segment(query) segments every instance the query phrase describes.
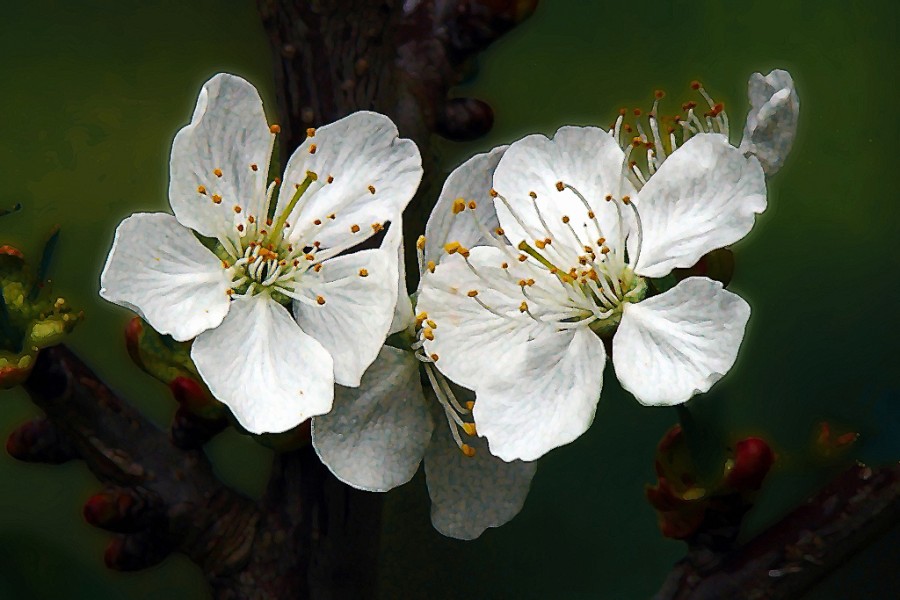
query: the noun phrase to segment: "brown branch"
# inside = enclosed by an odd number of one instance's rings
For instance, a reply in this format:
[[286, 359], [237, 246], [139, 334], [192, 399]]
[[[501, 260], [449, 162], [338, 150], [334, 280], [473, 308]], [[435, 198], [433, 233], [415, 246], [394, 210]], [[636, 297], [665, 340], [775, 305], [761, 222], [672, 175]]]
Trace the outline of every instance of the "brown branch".
[[[42, 350], [25, 388], [46, 417], [18, 428], [6, 445], [11, 454], [21, 459], [54, 463], [80, 457], [107, 488], [87, 502], [84, 515], [90, 523], [118, 533], [106, 553], [107, 564], [118, 569], [140, 569], [160, 561], [172, 551], [182, 552], [201, 567], [218, 599], [310, 598], [362, 598], [374, 596], [376, 555], [380, 525], [380, 496], [351, 489], [335, 480], [309, 447], [277, 455], [268, 488], [261, 502], [253, 502], [218, 482], [201, 446], [222, 428], [222, 422], [204, 422], [181, 410], [176, 415], [171, 434], [159, 430], [110, 390], [69, 350], [61, 346]], [[487, 132], [494, 118], [488, 105], [475, 99], [448, 99], [448, 91], [459, 81], [468, 60], [533, 11], [535, 0], [258, 0], [259, 10], [274, 48], [283, 159], [305, 138], [307, 127], [323, 124], [364, 108], [390, 115], [404, 136], [416, 141], [422, 153], [426, 180], [434, 175], [434, 163], [429, 147], [432, 132], [454, 139], [471, 139]], [[406, 222], [422, 224], [428, 206], [421, 195]]]
[[703, 548], [693, 548], [685, 559], [677, 563], [655, 598], [659, 600], [711, 600], [723, 598], [765, 600], [797, 597], [878, 536], [900, 521], [900, 465], [875, 469], [857, 465], [844, 472], [821, 491], [767, 530], [746, 544], [728, 553], [715, 553]]

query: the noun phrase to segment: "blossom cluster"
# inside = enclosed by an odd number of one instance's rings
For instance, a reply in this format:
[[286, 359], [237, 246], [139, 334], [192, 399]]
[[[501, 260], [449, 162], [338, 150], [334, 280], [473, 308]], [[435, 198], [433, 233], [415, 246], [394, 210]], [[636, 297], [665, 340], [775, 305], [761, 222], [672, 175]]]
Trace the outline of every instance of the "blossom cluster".
[[281, 128], [268, 122], [257, 89], [236, 75], [218, 74], [202, 87], [191, 122], [176, 134], [171, 151], [169, 197], [172, 213], [137, 213], [120, 223], [101, 280], [101, 296], [138, 313], [157, 331], [191, 343], [191, 360], [213, 396], [229, 408], [241, 427], [254, 434], [285, 432], [308, 420], [317, 455], [339, 479], [362, 490], [385, 491], [409, 481], [424, 460], [435, 528], [447, 535], [468, 540], [510, 520], [521, 509], [540, 456], [583, 435], [593, 420], [609, 357], [620, 385], [644, 405], [676, 405], [706, 391], [734, 365], [751, 311], [746, 301], [706, 276], [675, 278], [672, 270], [692, 267], [708, 253], [743, 239], [766, 206], [766, 179], [781, 167], [795, 136], [799, 102], [789, 73], [775, 71], [749, 79], [750, 110], [740, 145], [730, 144], [727, 114], [698, 84], [694, 86], [708, 111], [688, 102], [678, 118], [661, 117], [658, 98], [649, 114], [626, 123], [624, 111], [610, 129], [564, 126], [551, 138], [534, 134], [467, 160], [448, 176], [422, 235], [415, 240], [419, 279], [415, 294], [407, 295], [402, 213], [419, 188], [422, 171], [419, 149], [384, 115], [361, 111], [307, 133], [279, 176], [269, 180], [273, 147]]

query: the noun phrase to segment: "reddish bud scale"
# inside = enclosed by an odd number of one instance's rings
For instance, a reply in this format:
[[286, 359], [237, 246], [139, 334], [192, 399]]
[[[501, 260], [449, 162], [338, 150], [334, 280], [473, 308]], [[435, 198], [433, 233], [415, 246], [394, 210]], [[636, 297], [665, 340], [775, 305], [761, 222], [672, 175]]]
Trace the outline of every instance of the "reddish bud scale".
[[7, 366], [0, 369], [0, 389], [7, 389], [23, 383], [28, 378], [31, 368], [22, 368], [15, 366]]
[[139, 367], [144, 368], [143, 362], [140, 356], [140, 340], [143, 333], [143, 320], [136, 316], [129, 321], [125, 328], [125, 339], [127, 352], [134, 363]]
[[186, 409], [194, 413], [199, 413], [207, 409], [215, 402], [206, 389], [201, 383], [189, 377], [183, 376], [177, 376], [168, 383], [171, 392], [176, 401]]
[[751, 437], [739, 441], [735, 447], [734, 464], [725, 477], [725, 484], [740, 491], [753, 491], [759, 489], [775, 461], [775, 454], [767, 443], [760, 438]]

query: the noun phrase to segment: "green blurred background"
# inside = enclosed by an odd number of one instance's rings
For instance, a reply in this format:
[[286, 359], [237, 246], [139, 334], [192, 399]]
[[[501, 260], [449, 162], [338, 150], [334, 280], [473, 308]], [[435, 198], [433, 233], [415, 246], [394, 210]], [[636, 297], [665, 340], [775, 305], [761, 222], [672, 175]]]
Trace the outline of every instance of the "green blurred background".
[[[802, 107], [799, 137], [786, 167], [769, 184], [769, 207], [751, 235], [737, 246], [738, 268], [732, 287], [752, 304], [753, 315], [737, 366], [711, 393], [690, 403], [695, 416], [735, 435], [760, 434], [771, 440], [781, 459], [748, 523], [752, 532], [774, 521], [829, 478], [839, 467], [809, 457], [816, 424], [824, 418], [864, 434], [852, 455], [876, 462], [900, 459], [900, 406], [898, 374], [898, 200], [893, 162], [898, 136], [898, 4], [893, 2], [742, 2], [611, 3], [544, 0], [534, 17], [483, 54], [478, 72], [458, 92], [488, 100], [496, 110], [496, 126], [488, 137], [470, 144], [437, 144], [444, 171], [474, 153], [534, 131], [551, 133], [562, 124], [609, 124], [620, 106], [649, 106], [654, 88], [669, 91], [671, 113], [689, 95], [688, 82], [698, 78], [726, 105], [737, 137], [747, 108], [746, 79], [751, 72], [787, 67], [796, 79]], [[166, 211], [167, 158], [173, 133], [188, 120], [201, 83], [218, 71], [232, 71], [254, 81], [268, 101], [273, 99], [269, 49], [252, 1], [44, 1], [3, 5], [0, 14], [0, 208], [22, 202], [23, 211], [0, 219], [0, 238], [35, 256], [53, 224], [63, 227], [53, 272], [55, 290], [88, 313], [70, 342], [101, 376], [163, 426], [174, 410], [165, 388], [132, 366], [123, 349], [122, 329], [130, 315], [98, 298], [98, 277], [117, 222], [134, 211]], [[468, 544], [443, 538], [431, 530], [422, 475], [387, 497], [380, 573], [382, 598], [646, 598], [655, 591], [684, 546], [661, 537], [642, 488], [653, 479], [654, 444], [676, 419], [675, 410], [643, 408], [621, 390], [610, 372], [594, 426], [582, 439], [543, 458], [525, 509], [513, 522]], [[107, 535], [83, 523], [80, 505], [99, 487], [81, 463], [49, 467], [20, 464], [4, 454], [0, 458], [0, 598], [187, 599], [208, 597], [198, 570], [178, 555], [156, 568], [136, 574], [110, 573], [101, 562]], [[899, 536], [893, 534], [809, 595], [815, 599], [896, 597]], [[249, 440], [228, 432], [209, 447], [223, 480], [258, 495], [267, 478], [268, 452]], [[0, 439], [38, 412], [18, 390], [0, 401]]]

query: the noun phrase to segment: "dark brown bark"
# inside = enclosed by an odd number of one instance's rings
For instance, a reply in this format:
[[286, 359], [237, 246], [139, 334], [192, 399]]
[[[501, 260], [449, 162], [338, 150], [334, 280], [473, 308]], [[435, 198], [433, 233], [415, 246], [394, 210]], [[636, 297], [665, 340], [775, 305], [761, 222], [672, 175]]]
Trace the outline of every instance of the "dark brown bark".
[[714, 600], [723, 598], [757, 600], [771, 600], [797, 598], [854, 554], [900, 521], [900, 465], [873, 469], [862, 466], [854, 466], [840, 475], [825, 488], [773, 526], [746, 544], [728, 553], [717, 553], [695, 547], [677, 564], [656, 596], [656, 600]]

